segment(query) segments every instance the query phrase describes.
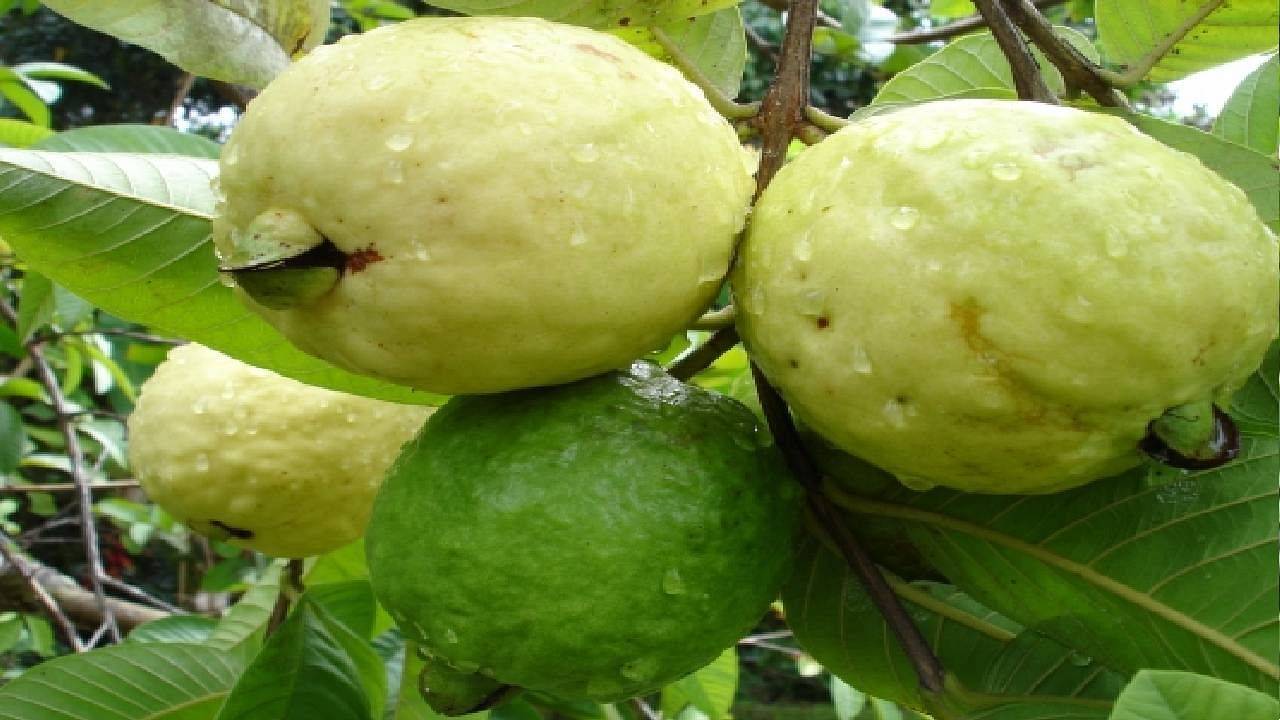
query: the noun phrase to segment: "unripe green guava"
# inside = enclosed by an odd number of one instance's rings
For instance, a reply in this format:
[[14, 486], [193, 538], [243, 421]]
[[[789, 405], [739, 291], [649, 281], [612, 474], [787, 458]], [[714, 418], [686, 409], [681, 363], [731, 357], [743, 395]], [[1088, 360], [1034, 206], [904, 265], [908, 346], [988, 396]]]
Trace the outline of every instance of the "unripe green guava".
[[175, 348], [142, 387], [135, 410], [128, 419], [130, 464], [150, 499], [193, 530], [274, 556], [302, 557], [323, 553], [351, 542], [362, 535], [378, 486], [399, 449], [422, 425], [434, 408], [390, 403], [313, 387], [248, 365], [203, 346], [190, 344]]
[[374, 591], [409, 639], [458, 672], [479, 674], [502, 684], [606, 703], [652, 691], [710, 662], [760, 620], [786, 577], [800, 495], [773, 446], [760, 436], [753, 413], [730, 398], [680, 383], [651, 365], [636, 363], [629, 372], [615, 372], [566, 385], [497, 395], [456, 397], [444, 406], [394, 464], [377, 498], [365, 542]]
[[1178, 405], [1226, 400], [1257, 367], [1277, 329], [1277, 242], [1242, 192], [1192, 157], [1164, 146], [1115, 117], [1029, 102], [958, 100], [927, 103], [854, 123], [809, 149], [777, 175], [756, 208], [732, 278], [741, 332], [754, 359], [804, 422], [841, 448], [887, 469], [911, 487], [943, 486], [999, 494], [1048, 492], [1079, 485], [1139, 464], [1138, 444], [1152, 421]]
[[282, 74], [251, 105], [220, 157], [222, 201], [213, 230], [224, 266], [234, 271], [250, 305], [302, 349], [355, 372], [441, 393], [483, 393], [565, 382], [620, 367], [664, 343], [705, 309], [723, 280], [753, 191], [748, 157], [728, 124], [680, 73], [611, 35], [533, 18], [423, 18], [378, 29], [317, 50]]

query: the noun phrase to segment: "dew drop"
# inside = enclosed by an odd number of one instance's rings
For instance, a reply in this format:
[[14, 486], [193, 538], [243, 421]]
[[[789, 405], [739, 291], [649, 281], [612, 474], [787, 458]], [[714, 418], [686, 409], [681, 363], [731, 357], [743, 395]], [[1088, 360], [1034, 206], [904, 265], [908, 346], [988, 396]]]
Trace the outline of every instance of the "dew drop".
[[895, 428], [901, 428], [906, 426], [906, 414], [903, 405], [895, 399], [891, 399], [885, 403], [882, 409], [882, 414], [888, 424]]
[[851, 367], [856, 373], [863, 374], [871, 374], [873, 370], [872, 364], [866, 349], [861, 345], [854, 345], [851, 352]]
[[239, 424], [232, 422], [227, 422], [223, 427], [222, 433], [227, 436], [232, 436], [236, 435], [239, 431]]
[[518, 131], [523, 135], [527, 136], [532, 134], [533, 130], [529, 124], [525, 122], [521, 122], [516, 125]]
[[192, 412], [197, 415], [201, 415], [208, 411], [208, 400], [205, 398], [198, 398], [192, 406]]
[[629, 680], [636, 682], [644, 682], [650, 679], [656, 674], [657, 668], [657, 662], [652, 659], [638, 659], [624, 664], [620, 670], [620, 674]]
[[577, 162], [588, 163], [594, 162], [600, 158], [600, 152], [594, 143], [586, 143], [572, 148], [569, 152], [570, 157]]
[[765, 300], [765, 292], [762, 286], [756, 286], [750, 287], [742, 297], [742, 302], [745, 310], [750, 313], [757, 314], [763, 312]]
[[199, 473], [205, 473], [209, 471], [210, 467], [210, 461], [208, 455], [201, 453], [195, 457], [195, 470]]
[[944, 127], [934, 126], [925, 126], [919, 130], [915, 137], [914, 146], [920, 150], [928, 150], [936, 148], [942, 144], [947, 140], [949, 133], [948, 129]]
[[991, 166], [989, 171], [991, 176], [997, 180], [1009, 182], [1019, 179], [1022, 175], [1022, 170], [1020, 166], [1015, 163], [1009, 162], [997, 162]]
[[898, 475], [897, 478], [901, 484], [910, 489], [919, 492], [926, 492], [936, 487], [936, 484], [918, 476], [906, 475]]
[[661, 587], [664, 593], [671, 595], [681, 595], [686, 591], [685, 584], [677, 568], [670, 568], [665, 573], [661, 582]]
[[807, 234], [796, 241], [793, 250], [793, 255], [799, 262], [807, 262], [812, 259], [813, 251], [813, 245]]
[[412, 244], [413, 250], [413, 257], [419, 261], [429, 261], [431, 257], [429, 250], [421, 244], [416, 242]]
[[429, 106], [411, 106], [404, 112], [404, 118], [407, 122], [414, 123], [418, 122], [425, 118], [429, 113]]
[[414, 143], [414, 138], [412, 134], [408, 133], [396, 133], [388, 137], [385, 144], [387, 148], [393, 152], [401, 152], [409, 148]]
[[569, 244], [575, 247], [579, 247], [586, 244], [590, 239], [580, 226], [574, 229], [574, 230], [569, 239]]
[[356, 413], [350, 412], [347, 412], [344, 417], [345, 421], [349, 424], [355, 424], [358, 419]]
[[394, 159], [387, 162], [383, 177], [389, 182], [395, 184], [401, 184], [404, 180], [403, 164], [399, 159]]
[[800, 313], [808, 317], [815, 317], [821, 315], [825, 309], [827, 298], [826, 292], [821, 289], [813, 289], [805, 292], [801, 295], [799, 305]]
[[446, 629], [444, 632], [444, 639], [447, 643], [451, 644], [455, 644], [459, 642], [459, 638], [456, 632], [452, 629]]
[[570, 193], [575, 199], [583, 199], [589, 194], [594, 184], [589, 181], [585, 181], [572, 189]]
[[221, 394], [221, 397], [225, 399], [233, 399], [235, 396], [235, 387], [233, 381], [227, 380], [224, 384]]
[[843, 171], [846, 170], [852, 166], [852, 160], [847, 156], [842, 158], [839, 164], [839, 170]]
[[1105, 238], [1105, 247], [1107, 255], [1113, 258], [1119, 258], [1125, 256], [1128, 252], [1128, 245], [1127, 241], [1119, 230], [1114, 228], [1110, 228], [1106, 231]]
[[380, 75], [373, 75], [367, 78], [364, 83], [364, 87], [370, 91], [377, 91], [386, 87], [390, 84], [391, 80], [389, 76], [378, 74]]
[[906, 206], [902, 206], [895, 209], [890, 216], [890, 224], [895, 228], [899, 230], [909, 230], [915, 227], [919, 221], [920, 211], [914, 207]]

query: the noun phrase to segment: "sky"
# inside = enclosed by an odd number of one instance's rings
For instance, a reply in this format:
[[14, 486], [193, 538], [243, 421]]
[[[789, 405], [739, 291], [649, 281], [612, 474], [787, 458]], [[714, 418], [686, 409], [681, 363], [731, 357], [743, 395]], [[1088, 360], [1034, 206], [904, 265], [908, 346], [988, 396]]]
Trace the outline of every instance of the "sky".
[[1168, 85], [1169, 89], [1177, 94], [1172, 107], [1178, 116], [1192, 115], [1196, 105], [1203, 105], [1208, 115], [1216, 117], [1235, 88], [1250, 72], [1267, 59], [1267, 55], [1255, 55], [1198, 73]]

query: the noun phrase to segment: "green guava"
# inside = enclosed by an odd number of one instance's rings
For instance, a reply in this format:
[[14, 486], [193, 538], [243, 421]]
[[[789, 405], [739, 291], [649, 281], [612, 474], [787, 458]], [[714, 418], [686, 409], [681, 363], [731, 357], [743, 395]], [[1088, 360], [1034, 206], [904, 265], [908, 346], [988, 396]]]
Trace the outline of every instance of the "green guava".
[[609, 34], [527, 18], [422, 18], [388, 26], [318, 49], [279, 76], [253, 101], [222, 153], [215, 238], [223, 264], [234, 275], [249, 305], [302, 349], [355, 372], [441, 393], [483, 393], [566, 382], [620, 367], [664, 343], [706, 308], [723, 280], [752, 194], [751, 161], [731, 127], [679, 72]]
[[996, 494], [1059, 491], [1139, 464], [1138, 446], [1148, 426], [1171, 408], [1226, 400], [1257, 367], [1277, 329], [1277, 242], [1242, 192], [1189, 155], [1170, 149], [1114, 117], [1030, 102], [957, 100], [927, 103], [854, 123], [808, 150], [781, 171], [760, 200], [732, 277], [740, 331], [753, 358], [803, 421], [840, 448], [882, 467], [919, 490], [936, 484]]
[[653, 366], [637, 362], [628, 372], [615, 372], [563, 386], [488, 396], [458, 396], [444, 406], [394, 464], [376, 500], [366, 541], [370, 574], [376, 594], [409, 638], [451, 668], [519, 687], [608, 703], [654, 690], [710, 662], [761, 618], [787, 575], [799, 496], [776, 451], [763, 437], [751, 412], [730, 398], [680, 383]]
[[142, 387], [135, 410], [128, 419], [130, 464], [150, 499], [197, 532], [275, 556], [302, 557], [323, 553], [351, 542], [362, 535], [378, 486], [400, 447], [421, 427], [433, 408], [390, 403], [317, 388], [248, 365], [203, 346], [190, 344], [175, 348]]

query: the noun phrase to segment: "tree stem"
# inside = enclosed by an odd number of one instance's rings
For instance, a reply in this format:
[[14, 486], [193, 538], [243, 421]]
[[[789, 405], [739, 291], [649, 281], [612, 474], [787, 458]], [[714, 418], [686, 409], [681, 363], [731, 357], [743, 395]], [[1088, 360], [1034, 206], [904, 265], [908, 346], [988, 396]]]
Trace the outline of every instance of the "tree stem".
[[760, 108], [759, 103], [741, 104], [735, 102], [721, 91], [665, 32], [653, 26], [650, 31], [657, 42], [671, 58], [673, 63], [687, 78], [701, 89], [712, 107], [728, 120], [744, 120], [755, 116]]
[[1056, 105], [1058, 101], [1045, 82], [1039, 67], [1026, 42], [1013, 23], [999, 0], [974, 0], [975, 5], [985, 20], [1004, 55], [1010, 64], [1016, 91], [1020, 99], [1037, 101]]
[[1085, 56], [1075, 46], [1061, 38], [1031, 0], [1002, 0], [1010, 18], [1036, 45], [1062, 74], [1069, 91], [1074, 92], [1082, 90], [1087, 93], [1103, 106], [1120, 107], [1127, 105], [1122, 95], [1117, 92], [1102, 75], [1102, 69]]
[[739, 337], [735, 327], [729, 326], [717, 331], [704, 343], [667, 368], [667, 372], [678, 380], [687, 381], [700, 372], [711, 366], [714, 361], [738, 343]]

